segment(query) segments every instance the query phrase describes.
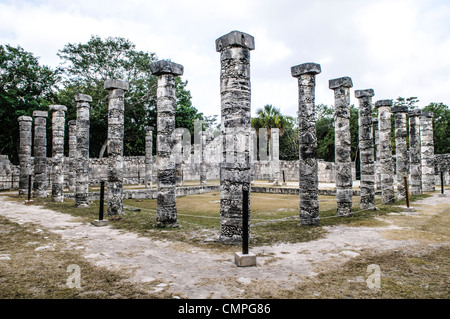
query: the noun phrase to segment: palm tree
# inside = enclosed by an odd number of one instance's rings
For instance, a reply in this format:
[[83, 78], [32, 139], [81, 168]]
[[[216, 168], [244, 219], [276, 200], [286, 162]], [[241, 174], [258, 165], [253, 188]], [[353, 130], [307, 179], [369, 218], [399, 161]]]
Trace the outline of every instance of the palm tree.
[[293, 119], [291, 117], [282, 115], [279, 108], [277, 108], [270, 104], [266, 104], [263, 108], [258, 108], [256, 112], [257, 117], [251, 119], [251, 126], [256, 130], [256, 134], [259, 135], [259, 129], [263, 128], [267, 129], [267, 142], [270, 147], [271, 136], [273, 128], [279, 128], [281, 137], [284, 133], [285, 129]]

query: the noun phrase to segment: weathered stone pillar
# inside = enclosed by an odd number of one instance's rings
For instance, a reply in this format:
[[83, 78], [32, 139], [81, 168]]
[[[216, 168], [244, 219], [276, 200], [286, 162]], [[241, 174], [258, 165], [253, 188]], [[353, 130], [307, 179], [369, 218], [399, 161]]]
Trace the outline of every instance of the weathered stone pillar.
[[434, 153], [433, 126], [433, 112], [422, 112], [420, 118], [420, 128], [421, 150], [422, 183], [422, 191], [427, 192], [435, 192], [435, 176]]
[[375, 105], [378, 109], [379, 131], [379, 155], [381, 179], [382, 203], [385, 204], [393, 204], [395, 200], [393, 178], [394, 180], [394, 174], [392, 158], [391, 137], [391, 108], [393, 104], [392, 100], [380, 100], [375, 103]]
[[90, 102], [92, 102], [92, 97], [84, 94], [75, 94], [74, 98], [77, 103], [76, 135], [77, 142], [75, 167], [76, 173], [76, 183], [75, 206], [78, 207], [89, 207], [88, 197], [89, 189], [88, 191], [89, 183], [89, 140], [90, 118]]
[[23, 195], [28, 193], [28, 179], [31, 174], [31, 161], [32, 139], [32, 118], [28, 116], [21, 116], [18, 118], [19, 124], [19, 134], [20, 136], [18, 157], [19, 157], [20, 168], [19, 191], [19, 195]]
[[145, 188], [150, 188], [152, 187], [153, 161], [153, 127], [146, 126], [145, 147]]
[[329, 80], [329, 88], [334, 91], [335, 103], [335, 159], [336, 181], [337, 216], [352, 216], [352, 174], [351, 151], [350, 120], [350, 89], [353, 85], [350, 77], [342, 77], [335, 79]]
[[373, 124], [372, 111], [372, 98], [374, 95], [374, 89], [366, 89], [364, 90], [355, 90], [355, 96], [359, 102], [359, 138], [360, 160], [360, 172], [361, 170], [360, 179], [360, 209], [375, 209], [375, 174], [374, 151], [373, 131], [372, 128]]
[[77, 151], [76, 120], [72, 120], [68, 122], [69, 132], [69, 138], [68, 142], [69, 146], [69, 151], [68, 158], [69, 156], [68, 171], [68, 180], [69, 178], [68, 184], [69, 192], [74, 193], [76, 192], [76, 163]]
[[[221, 68], [220, 77], [221, 106], [222, 154], [220, 166], [220, 221], [221, 225], [219, 241], [225, 243], [237, 243], [242, 241], [242, 235], [243, 223], [242, 219], [243, 209], [243, 188], [250, 189], [251, 176], [250, 171], [250, 149], [249, 151], [251, 132], [251, 94], [250, 71], [250, 50], [254, 50], [254, 39], [251, 35], [237, 31], [232, 31], [216, 40], [216, 51], [220, 53]], [[250, 200], [248, 206], [249, 216], [248, 223], [250, 223]]]
[[271, 140], [272, 148], [271, 146], [272, 156], [272, 167], [273, 185], [278, 186], [280, 185], [280, 170], [279, 149], [279, 143], [280, 129], [278, 128], [272, 128], [271, 131], [271, 136], [272, 134]]
[[381, 190], [381, 177], [379, 159], [379, 152], [380, 154], [379, 147], [379, 123], [378, 118], [372, 118], [373, 123], [374, 137], [374, 150], [375, 154], [374, 158], [375, 172], [375, 184], [376, 190]]
[[44, 198], [48, 196], [47, 189], [48, 184], [47, 171], [47, 160], [46, 156], [47, 152], [46, 121], [48, 115], [48, 111], [39, 111], [37, 110], [33, 112], [34, 122], [34, 145], [33, 149], [34, 161], [34, 170], [33, 193], [33, 197], [38, 198]]
[[392, 108], [392, 113], [394, 114], [395, 122], [395, 134], [396, 156], [396, 168], [397, 190], [397, 199], [400, 200], [406, 198], [406, 188], [405, 181], [404, 177], [408, 177], [409, 170], [409, 166], [406, 137], [407, 137], [407, 129], [406, 125], [408, 108], [407, 106], [397, 106]]
[[207, 173], [206, 154], [206, 144], [207, 146], [206, 139], [206, 133], [204, 130], [201, 135], [201, 154], [200, 173], [200, 184], [202, 185], [206, 185], [207, 181]]
[[298, 78], [299, 94], [298, 122], [299, 126], [299, 181], [300, 203], [299, 213], [300, 217], [300, 223], [303, 225], [317, 225], [320, 223], [319, 212], [318, 189], [318, 172], [317, 149], [317, 142], [315, 116], [315, 75], [321, 73], [321, 68], [319, 64], [311, 63], [306, 63], [291, 67], [291, 72], [292, 76]]
[[160, 226], [175, 226], [177, 222], [176, 193], [175, 161], [173, 152], [173, 148], [175, 144], [174, 138], [172, 134], [175, 129], [175, 104], [176, 100], [175, 91], [175, 77], [183, 74], [184, 69], [182, 65], [167, 61], [158, 61], [150, 65], [150, 69], [152, 74], [158, 77], [157, 100], [157, 150], [156, 154], [157, 176], [157, 210], [156, 223]]
[[67, 107], [62, 105], [49, 105], [49, 111], [52, 112], [52, 160], [53, 164], [52, 171], [52, 202], [64, 202], [64, 191], [63, 193], [64, 185], [64, 144], [65, 122], [65, 112], [67, 111]]
[[129, 88], [129, 83], [121, 80], [110, 79], [105, 81], [104, 88], [109, 90], [108, 124], [108, 170], [107, 193], [107, 215], [117, 215], [123, 213], [123, 148], [124, 126], [124, 94]]
[[409, 182], [411, 195], [422, 195], [422, 181], [421, 158], [421, 150], [420, 127], [420, 118], [421, 110], [417, 109], [409, 110], [409, 131], [410, 171], [410, 177]]

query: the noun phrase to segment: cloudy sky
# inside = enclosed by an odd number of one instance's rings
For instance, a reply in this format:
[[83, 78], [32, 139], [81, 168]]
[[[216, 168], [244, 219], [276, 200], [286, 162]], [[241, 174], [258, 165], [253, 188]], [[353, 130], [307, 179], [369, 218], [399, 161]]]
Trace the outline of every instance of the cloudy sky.
[[[68, 43], [86, 43], [92, 35], [125, 37], [134, 43], [138, 50], [153, 52], [161, 59], [169, 59], [184, 66], [185, 72], [182, 79], [188, 79], [194, 106], [207, 115], [220, 114], [219, 75], [220, 68], [219, 53], [215, 51], [215, 40], [230, 31], [237, 30], [251, 34], [255, 39], [255, 48], [251, 55], [252, 111], [268, 103], [279, 107], [284, 114], [295, 115], [298, 100], [296, 79], [291, 77], [290, 67], [307, 62], [321, 63], [322, 73], [317, 76], [316, 103], [334, 104], [333, 93], [328, 87], [328, 79], [349, 76], [353, 81], [353, 90], [371, 88], [375, 91], [375, 100], [417, 96], [422, 107], [432, 102], [443, 102], [450, 106], [450, 0], [406, 0], [402, 1], [340, 0], [307, 1], [301, 0], [224, 0], [220, 1], [182, 0], [29, 0], [0, 0], [0, 44], [19, 45], [40, 58], [40, 63], [54, 67], [61, 63], [56, 53]], [[352, 90], [351, 103], [357, 104]]]

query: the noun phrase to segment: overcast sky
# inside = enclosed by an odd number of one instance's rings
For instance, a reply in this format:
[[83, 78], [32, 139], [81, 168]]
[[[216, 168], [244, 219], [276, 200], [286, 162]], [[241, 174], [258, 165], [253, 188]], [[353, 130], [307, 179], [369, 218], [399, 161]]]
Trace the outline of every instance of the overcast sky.
[[322, 71], [316, 78], [316, 103], [334, 104], [333, 92], [328, 87], [328, 80], [344, 76], [352, 77], [351, 103], [357, 104], [353, 90], [373, 88], [376, 93], [372, 101], [417, 96], [421, 107], [433, 102], [443, 102], [450, 106], [450, 1], [416, 0], [395, 1], [347, 0], [302, 1], [226, 0], [217, 1], [183, 0], [146, 1], [142, 0], [37, 0], [33, 1], [15, 0], [0, 0], [0, 44], [19, 45], [39, 58], [41, 64], [55, 67], [61, 62], [56, 53], [69, 43], [86, 43], [92, 35], [125, 37], [133, 42], [138, 50], [153, 52], [161, 59], [169, 59], [184, 66], [183, 79], [188, 80], [194, 106], [207, 115], [220, 114], [219, 76], [220, 72], [219, 53], [215, 51], [215, 40], [234, 29], [247, 33], [255, 37], [255, 49], [251, 54], [252, 112], [268, 103], [280, 108], [283, 114], [295, 115], [298, 101], [297, 80], [291, 76], [290, 67], [307, 62], [321, 63]]

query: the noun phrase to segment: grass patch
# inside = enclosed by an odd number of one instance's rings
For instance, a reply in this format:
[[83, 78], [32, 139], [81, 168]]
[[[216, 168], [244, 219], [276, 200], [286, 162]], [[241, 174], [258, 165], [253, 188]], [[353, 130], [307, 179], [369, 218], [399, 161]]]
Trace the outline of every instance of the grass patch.
[[[75, 252], [66, 250], [60, 244], [60, 236], [46, 231], [39, 230], [31, 224], [24, 224], [20, 225], [0, 216], [0, 255], [4, 257], [0, 262], [0, 299], [66, 299], [71, 298], [95, 299], [99, 298], [107, 299], [168, 298], [172, 298], [170, 294], [163, 292], [157, 294], [149, 292], [153, 283], [136, 285], [126, 281], [126, 277], [117, 271], [108, 270], [102, 267], [95, 267]], [[71, 288], [67, 286], [67, 279], [74, 272], [67, 272], [67, 267], [72, 264], [80, 266], [81, 288]]]

